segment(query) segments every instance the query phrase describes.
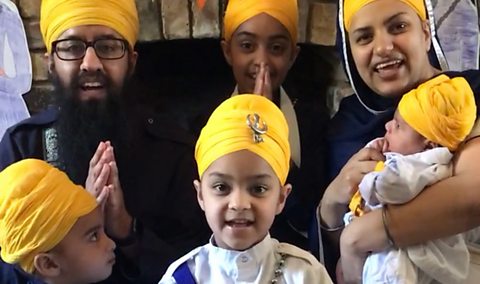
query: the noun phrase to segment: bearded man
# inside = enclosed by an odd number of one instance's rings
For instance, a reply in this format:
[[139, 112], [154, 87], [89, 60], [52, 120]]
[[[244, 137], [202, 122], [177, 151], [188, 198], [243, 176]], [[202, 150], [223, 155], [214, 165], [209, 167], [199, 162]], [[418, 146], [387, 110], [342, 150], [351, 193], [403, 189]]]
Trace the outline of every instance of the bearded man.
[[30, 158], [42, 159], [65, 171], [74, 182], [83, 185], [104, 204], [105, 228], [108, 235], [116, 242], [118, 253], [125, 256], [126, 264], [119, 270], [124, 274], [135, 262], [140, 269], [133, 283], [153, 283], [159, 280], [169, 263], [207, 240], [209, 231], [197, 202], [192, 182], [196, 174], [193, 158], [193, 140], [167, 117], [151, 112], [143, 107], [133, 106], [135, 87], [132, 79], [138, 54], [134, 49], [140, 25], [134, 0], [42, 0], [40, 26], [47, 51], [46, 59], [51, 80], [55, 88], [56, 105], [8, 129], [0, 143], [0, 170], [21, 159]]

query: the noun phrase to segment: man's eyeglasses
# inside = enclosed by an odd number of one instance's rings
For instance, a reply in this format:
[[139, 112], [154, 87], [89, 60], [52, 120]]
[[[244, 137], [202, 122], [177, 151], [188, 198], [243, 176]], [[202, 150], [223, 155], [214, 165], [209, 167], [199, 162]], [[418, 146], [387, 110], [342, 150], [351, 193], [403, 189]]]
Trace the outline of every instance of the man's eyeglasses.
[[52, 46], [53, 50], [61, 60], [70, 61], [83, 59], [86, 53], [87, 47], [93, 47], [98, 58], [102, 59], [111, 60], [119, 59], [123, 57], [127, 48], [128, 44], [125, 40], [121, 39], [99, 39], [89, 42], [85, 42], [79, 39], [65, 39], [52, 42]]

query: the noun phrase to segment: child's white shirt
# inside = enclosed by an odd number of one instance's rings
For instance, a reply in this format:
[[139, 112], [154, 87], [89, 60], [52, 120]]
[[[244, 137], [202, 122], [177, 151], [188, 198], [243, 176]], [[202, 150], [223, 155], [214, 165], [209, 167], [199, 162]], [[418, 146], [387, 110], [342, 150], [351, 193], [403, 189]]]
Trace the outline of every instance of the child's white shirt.
[[275, 276], [275, 271], [281, 258], [281, 254], [285, 255], [285, 263], [281, 269], [282, 273], [277, 279], [279, 283], [332, 283], [330, 278], [323, 265], [311, 254], [301, 249], [289, 244], [281, 243], [267, 235], [262, 241], [246, 251], [237, 251], [220, 248], [214, 245], [211, 238], [209, 243], [193, 250], [170, 265], [167, 271], [160, 281], [159, 284], [170, 284], [177, 283], [172, 275], [179, 266], [186, 262], [191, 273], [197, 283], [220, 283], [224, 284], [233, 283], [270, 283]]

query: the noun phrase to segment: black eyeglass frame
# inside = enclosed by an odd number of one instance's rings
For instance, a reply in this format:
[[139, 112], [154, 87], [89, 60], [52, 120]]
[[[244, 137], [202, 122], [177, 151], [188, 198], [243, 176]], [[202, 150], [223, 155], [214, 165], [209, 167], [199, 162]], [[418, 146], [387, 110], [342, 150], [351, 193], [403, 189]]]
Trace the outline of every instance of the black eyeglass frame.
[[[125, 39], [117, 38], [101, 38], [92, 41], [88, 41], [88, 42], [78, 39], [65, 39], [57, 40], [52, 42], [52, 52], [56, 54], [58, 58], [64, 61], [74, 61], [83, 59], [85, 56], [88, 48], [91, 47], [94, 49], [96, 55], [99, 59], [106, 60], [117, 60], [123, 58], [128, 50], [129, 50], [129, 43]], [[57, 45], [62, 42], [71, 41], [76, 41], [81, 42], [85, 45], [85, 49], [82, 56], [78, 58], [70, 59], [66, 59], [59, 56], [57, 49]], [[95, 44], [99, 41], [103, 41], [105, 40], [114, 40], [122, 42], [122, 47], [123, 47], [121, 56], [116, 57], [112, 58], [107, 58], [100, 56], [95, 48]]]

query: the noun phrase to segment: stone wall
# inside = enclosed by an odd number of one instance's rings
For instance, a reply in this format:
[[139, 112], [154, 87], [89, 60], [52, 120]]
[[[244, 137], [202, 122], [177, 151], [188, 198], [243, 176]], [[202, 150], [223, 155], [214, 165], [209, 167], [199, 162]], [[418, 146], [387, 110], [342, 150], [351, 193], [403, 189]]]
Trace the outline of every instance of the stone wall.
[[[196, 0], [136, 0], [139, 13], [141, 26], [139, 40], [141, 42], [161, 41], [179, 39], [219, 38], [222, 30], [221, 20], [226, 0], [207, 0], [205, 7], [201, 11], [196, 5]], [[44, 59], [45, 49], [39, 29], [39, 14], [41, 0], [11, 0], [16, 3], [23, 18], [31, 53], [33, 69], [33, 80], [32, 91], [25, 96], [29, 107], [33, 112], [44, 108], [50, 100], [49, 94], [51, 87], [48, 81], [48, 75]], [[336, 0], [298, 0], [300, 18], [299, 27], [299, 42], [325, 46], [334, 46], [336, 34], [335, 26], [336, 14]]]

